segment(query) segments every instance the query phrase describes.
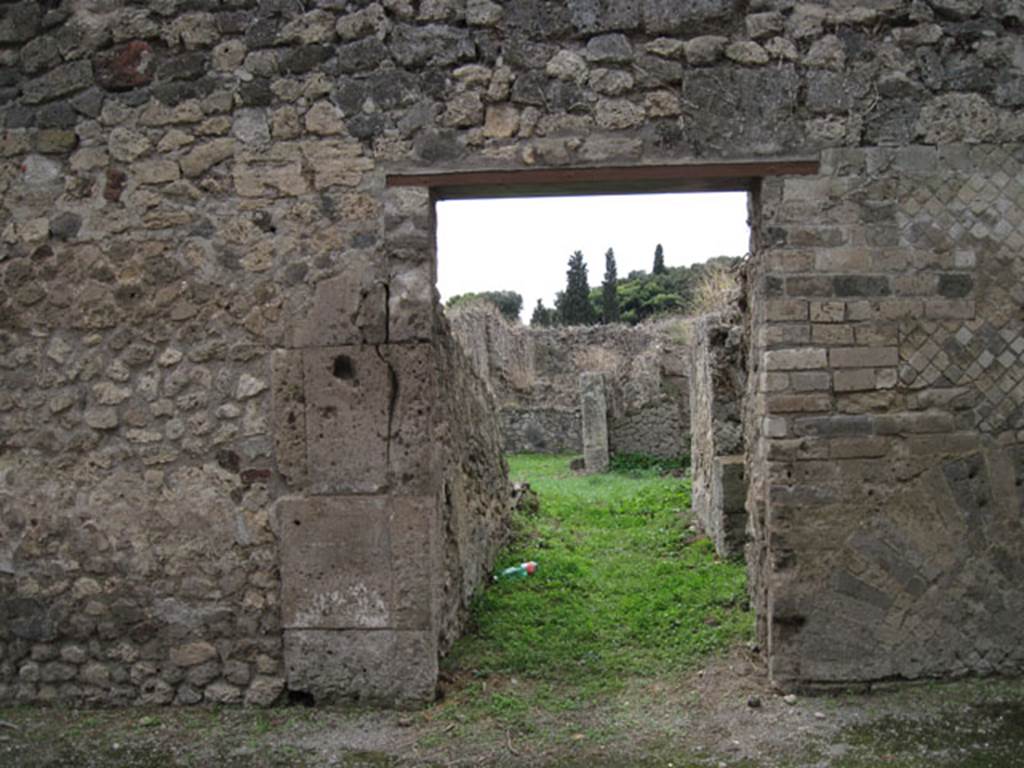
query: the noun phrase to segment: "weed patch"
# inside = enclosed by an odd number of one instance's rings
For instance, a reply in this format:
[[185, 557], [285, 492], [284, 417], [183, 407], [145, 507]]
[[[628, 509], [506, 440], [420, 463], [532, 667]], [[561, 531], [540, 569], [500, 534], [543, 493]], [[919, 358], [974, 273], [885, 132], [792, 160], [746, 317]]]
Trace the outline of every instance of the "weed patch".
[[610, 470], [614, 473], [640, 477], [672, 473], [680, 473], [690, 466], [690, 457], [686, 455], [674, 458], [663, 458], [642, 454], [615, 454], [610, 459]]

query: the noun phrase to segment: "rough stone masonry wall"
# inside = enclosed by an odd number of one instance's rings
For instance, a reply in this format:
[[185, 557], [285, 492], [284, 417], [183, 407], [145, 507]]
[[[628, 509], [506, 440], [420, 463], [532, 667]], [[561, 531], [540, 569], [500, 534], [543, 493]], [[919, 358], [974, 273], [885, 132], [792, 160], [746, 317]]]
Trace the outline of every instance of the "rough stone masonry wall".
[[746, 536], [746, 497], [743, 413], [743, 398], [746, 388], [746, 349], [742, 316], [738, 307], [732, 306], [718, 313], [701, 316], [692, 323], [692, 371], [689, 381], [691, 425], [692, 510], [705, 531], [715, 543], [716, 550], [722, 557], [743, 554]]
[[299, 4], [95, 5], [76, 7], [22, 3], [0, 6], [1, 193], [0, 393], [0, 700], [183, 703], [202, 701], [271, 703], [285, 688], [400, 702], [433, 696], [437, 659], [458, 629], [469, 591], [478, 584], [501, 534], [503, 470], [480, 386], [465, 374], [434, 314], [431, 204], [426, 193], [385, 194], [379, 164], [390, 151], [348, 125], [334, 100], [345, 83], [336, 54], [310, 40], [335, 40], [338, 9], [303, 14]]
[[688, 383], [692, 370], [688, 345], [658, 330], [652, 333], [652, 344], [648, 349], [619, 368], [610, 379], [611, 406], [608, 418], [609, 445], [612, 454], [639, 454], [675, 459], [688, 455], [690, 448], [690, 428]]
[[[433, 441], [448, 407], [408, 395], [443, 368], [443, 333], [436, 321], [429, 196], [385, 189], [391, 171], [661, 163], [823, 154], [820, 178], [769, 180], [755, 203], [759, 249], [753, 260], [749, 466], [756, 599], [773, 673], [781, 681], [825, 681], [1020, 669], [1021, 578], [1019, 373], [1023, 12], [1017, 0], [865, 0], [861, 3], [709, 0], [381, 0], [109, 2], [0, 3], [0, 432], [3, 449], [0, 530], [0, 698], [121, 701], [270, 700], [301, 659], [309, 676], [331, 670], [336, 651], [353, 663], [332, 679], [337, 693], [426, 698], [441, 641], [443, 569], [408, 570], [401, 552], [441, 549], [445, 460]], [[320, 601], [297, 619], [284, 617], [283, 531], [320, 523], [370, 537], [390, 569], [333, 561], [344, 599]], [[376, 588], [388, 600], [349, 601]]]
[[666, 330], [655, 326], [634, 327], [614, 326], [538, 328], [513, 325], [487, 305], [456, 309], [451, 318], [454, 333], [479, 373], [489, 384], [498, 400], [506, 451], [582, 452], [580, 403], [580, 376], [589, 372], [606, 372], [609, 398], [608, 437], [611, 453], [635, 453], [674, 458], [688, 452], [688, 394], [689, 350]]

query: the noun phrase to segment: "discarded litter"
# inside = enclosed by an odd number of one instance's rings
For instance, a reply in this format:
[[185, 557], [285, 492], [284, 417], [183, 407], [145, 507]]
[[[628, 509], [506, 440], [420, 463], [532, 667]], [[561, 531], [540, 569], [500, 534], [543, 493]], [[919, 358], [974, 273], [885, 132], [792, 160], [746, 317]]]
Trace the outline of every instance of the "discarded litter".
[[494, 576], [494, 582], [503, 579], [513, 579], [524, 578], [529, 575], [535, 573], [538, 566], [536, 562], [532, 561], [527, 561], [515, 566], [508, 567]]

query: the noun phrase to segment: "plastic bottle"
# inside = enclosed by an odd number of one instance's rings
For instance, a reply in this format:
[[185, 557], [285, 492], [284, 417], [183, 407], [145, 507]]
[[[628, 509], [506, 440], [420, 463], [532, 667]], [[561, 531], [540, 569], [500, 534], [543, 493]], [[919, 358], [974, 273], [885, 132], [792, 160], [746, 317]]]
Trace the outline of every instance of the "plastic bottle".
[[495, 576], [493, 580], [497, 581], [500, 579], [512, 579], [523, 578], [535, 572], [537, 568], [537, 563], [533, 561], [527, 561], [515, 566], [508, 567]]

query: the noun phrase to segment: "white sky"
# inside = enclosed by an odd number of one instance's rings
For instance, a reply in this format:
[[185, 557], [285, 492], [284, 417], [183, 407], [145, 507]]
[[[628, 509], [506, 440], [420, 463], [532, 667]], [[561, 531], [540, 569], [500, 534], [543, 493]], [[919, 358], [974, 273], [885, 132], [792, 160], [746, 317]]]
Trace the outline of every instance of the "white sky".
[[625, 278], [631, 270], [651, 271], [656, 244], [662, 243], [666, 266], [684, 266], [718, 256], [742, 256], [749, 248], [746, 193], [677, 193], [560, 197], [484, 199], [439, 201], [437, 207], [438, 287], [443, 302], [453, 295], [490, 290], [513, 290], [523, 295], [522, 322], [528, 323], [538, 297], [550, 308], [557, 292], [565, 287], [568, 259], [576, 249], [584, 253], [591, 288], [602, 283], [605, 251], [610, 247], [615, 250], [618, 278]]

